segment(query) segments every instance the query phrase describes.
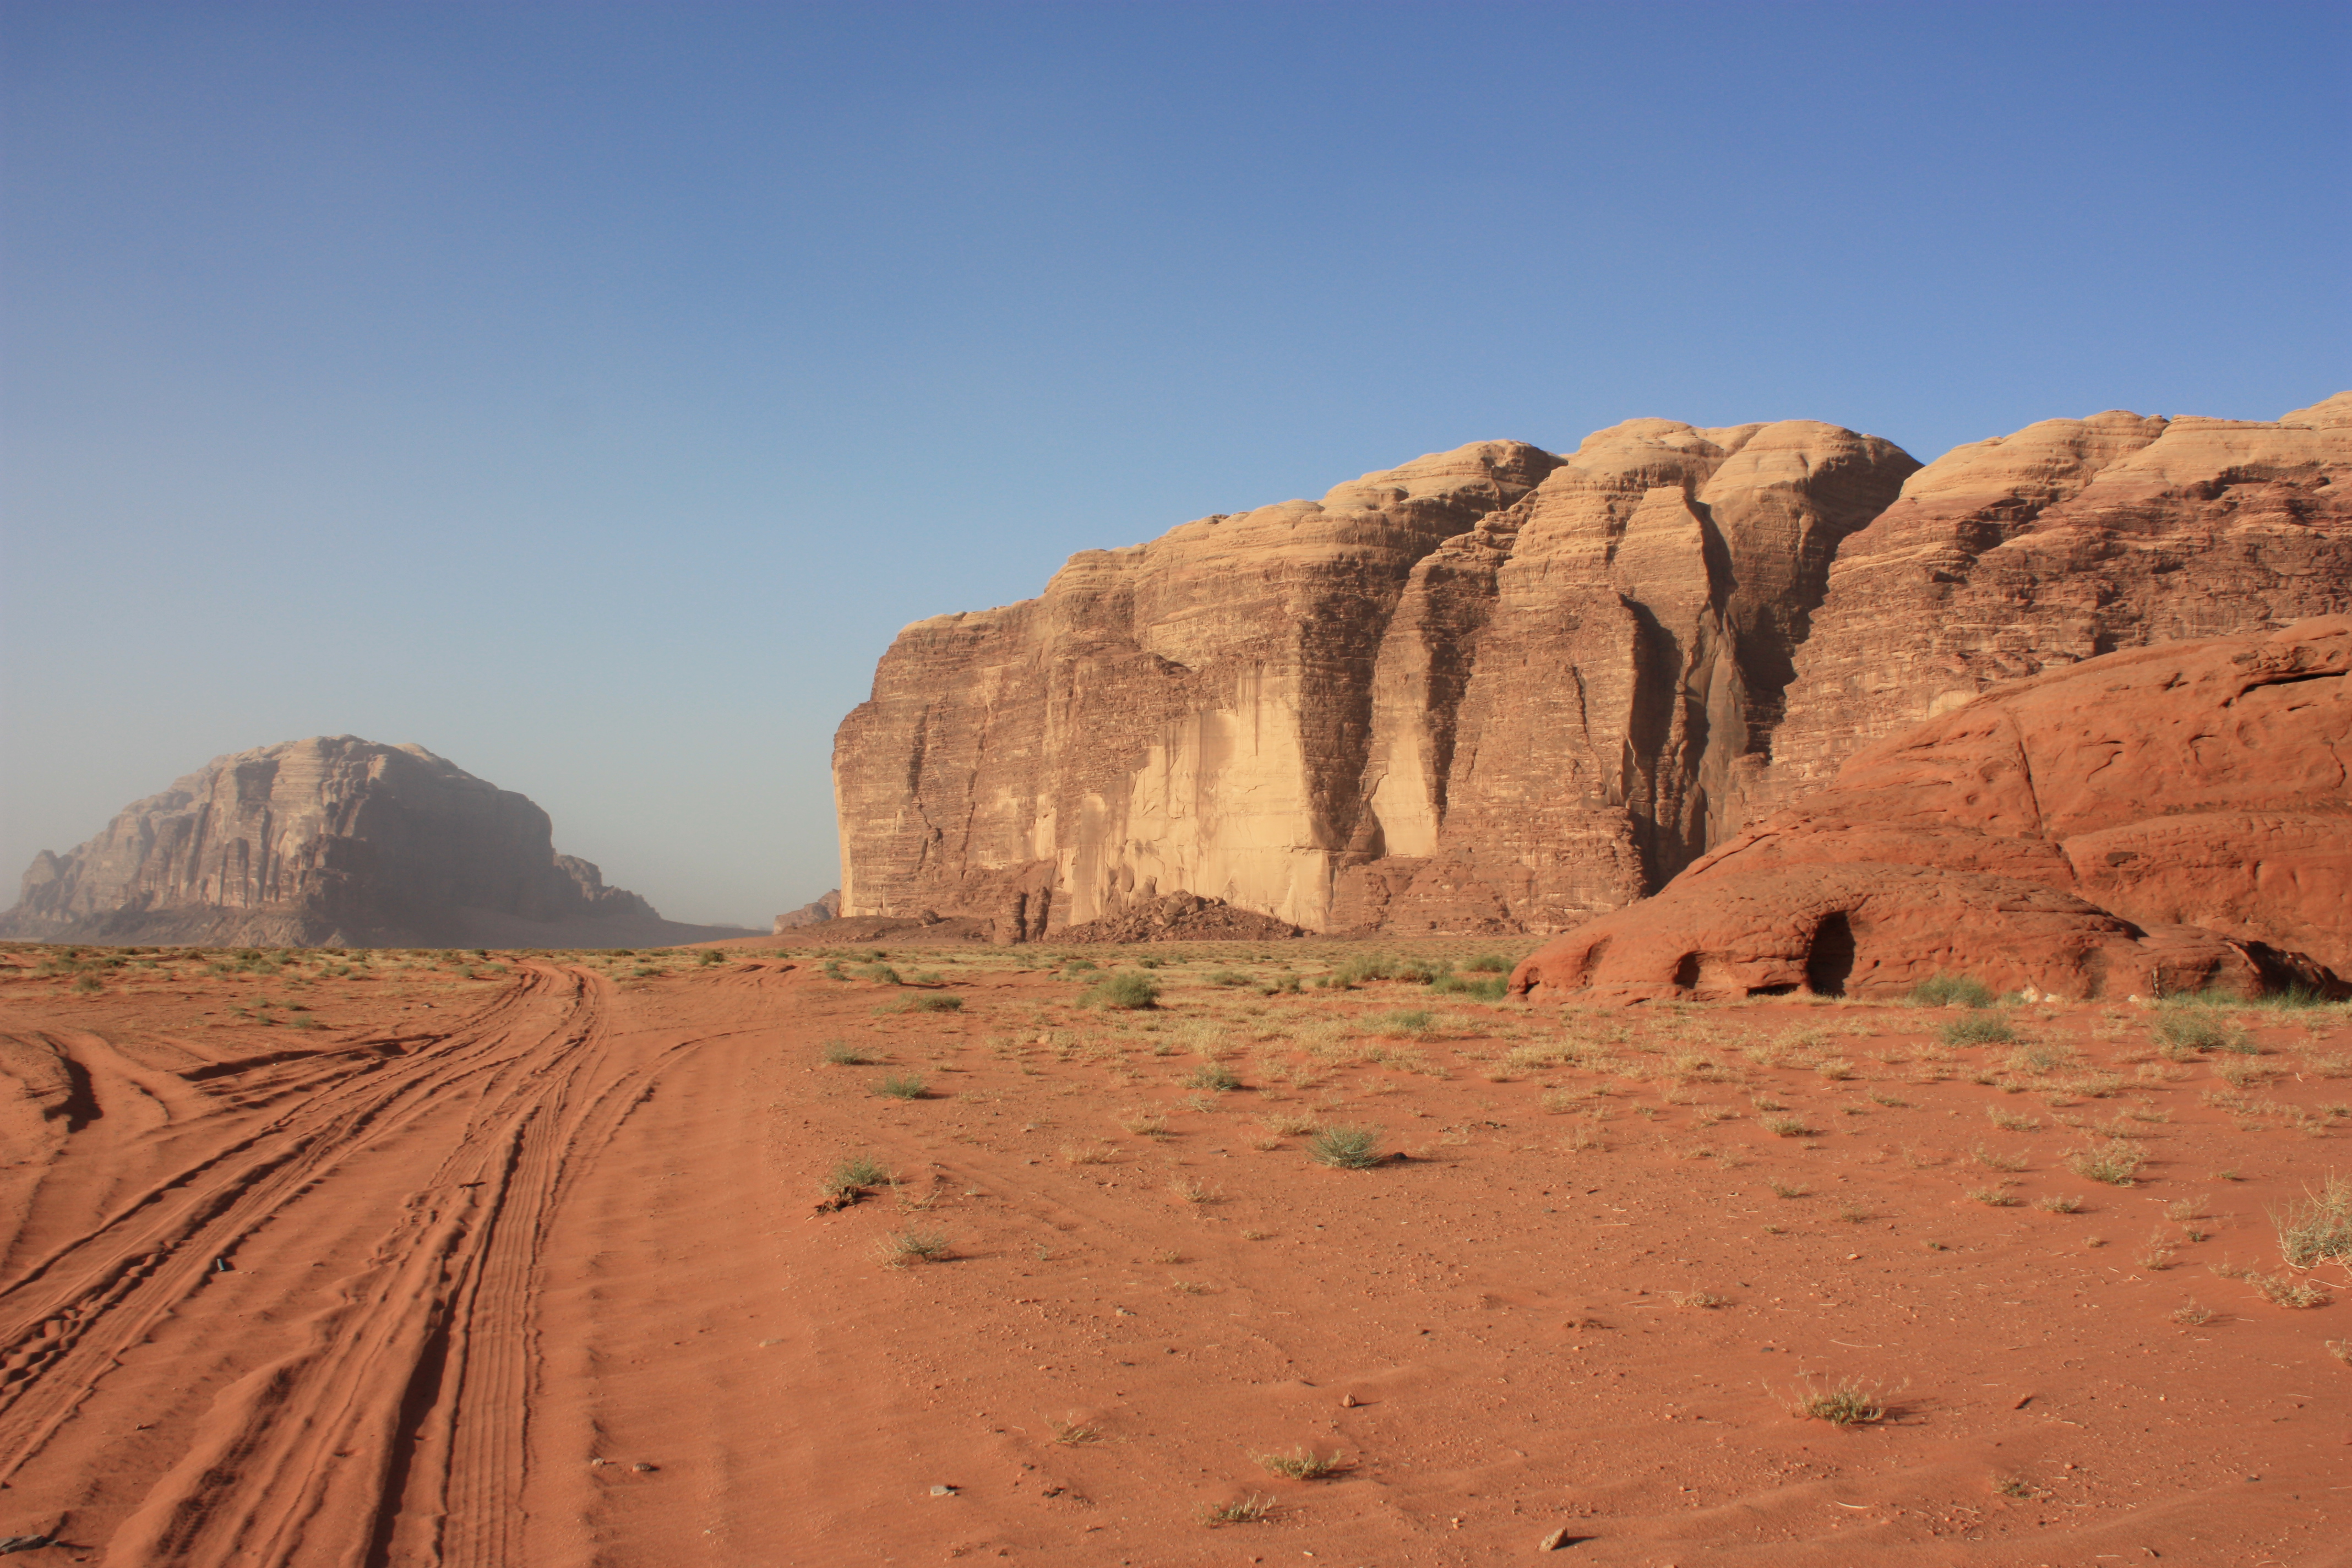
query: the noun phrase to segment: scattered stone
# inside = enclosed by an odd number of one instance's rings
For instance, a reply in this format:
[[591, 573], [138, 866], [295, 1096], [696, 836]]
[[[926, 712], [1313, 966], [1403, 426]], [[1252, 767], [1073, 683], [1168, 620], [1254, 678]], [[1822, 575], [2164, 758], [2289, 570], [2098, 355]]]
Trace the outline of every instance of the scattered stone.
[[952, 1497], [959, 1495], [959, 1488], [946, 1484], [935, 1484], [929, 1489], [932, 1497]]

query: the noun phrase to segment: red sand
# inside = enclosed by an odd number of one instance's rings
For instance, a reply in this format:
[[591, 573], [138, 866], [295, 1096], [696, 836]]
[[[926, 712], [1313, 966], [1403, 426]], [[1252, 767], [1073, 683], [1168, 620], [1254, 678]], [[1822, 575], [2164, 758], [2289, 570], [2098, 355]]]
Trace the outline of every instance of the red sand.
[[[603, 964], [509, 958], [509, 975], [284, 979], [118, 969], [92, 997], [18, 967], [0, 997], [0, 1534], [58, 1534], [30, 1563], [816, 1565], [994, 1560], [1063, 1564], [1468, 1564], [1528, 1554], [1565, 1529], [1560, 1562], [1611, 1565], [1898, 1564], [2343, 1563], [2352, 1477], [2346, 1306], [2286, 1310], [2209, 1265], [2278, 1266], [2272, 1211], [2345, 1159], [2350, 1015], [2248, 1014], [2265, 1055], [2157, 1058], [2138, 1009], [2070, 1005], [2016, 1022], [2089, 1061], [2024, 1093], [1969, 1081], [2011, 1047], [1922, 1053], [1948, 1012], [1784, 1004], [1607, 1014], [1476, 1005], [1402, 986], [1265, 998], [1163, 978], [1160, 1035], [1102, 1036], [1140, 1019], [1078, 1011], [1069, 981], [954, 958], [961, 1014], [877, 1013], [908, 992], [730, 952], [725, 963], [616, 982]], [[1301, 1051], [1250, 1034], [1416, 1005], [1471, 1020], [1410, 1047], [1447, 1077], [1349, 1059], [1304, 1090], [1266, 1076]], [[1407, 1159], [1360, 1173], [1321, 1169], [1264, 1120], [1286, 1111], [1383, 1126]], [[1182, 1105], [1198, 1057], [1150, 1049], [1222, 1008], [1244, 1089]], [[1850, 1376], [1887, 1392], [1887, 1419], [1844, 1430], [1790, 1413], [1793, 1390]], [[2115, 1124], [2148, 1161], [2133, 1187], [2089, 1182], [2062, 1163]], [[868, 1152], [902, 1178], [841, 1212], [812, 1212], [827, 1170]], [[1631, 1065], [1499, 1067], [1502, 1051], [1566, 1037]], [[877, 1244], [908, 1229], [943, 1235], [945, 1261], [885, 1268]], [[1344, 1466], [1319, 1481], [1271, 1477], [1252, 1456], [1307, 1447]], [[258, 995], [307, 1003], [315, 1031], [232, 1015]], [[1204, 1525], [1199, 1510], [1256, 1495], [1273, 1503], [1263, 1521]], [[1794, 1029], [1825, 1032], [1776, 1067], [1740, 1055]], [[1168, 1137], [1135, 1136], [1113, 1119], [1142, 1107], [1168, 1117]], [[893, 1070], [927, 1076], [922, 1100], [871, 1092]], [[826, 1065], [825, 1039], [867, 1047], [879, 1065]], [[1774, 1137], [1760, 1096], [1819, 1131]], [[2023, 1206], [1990, 1207], [1967, 1195], [2007, 1180]], [[1844, 1080], [1795, 1064], [1829, 1054], [1851, 1065]]]

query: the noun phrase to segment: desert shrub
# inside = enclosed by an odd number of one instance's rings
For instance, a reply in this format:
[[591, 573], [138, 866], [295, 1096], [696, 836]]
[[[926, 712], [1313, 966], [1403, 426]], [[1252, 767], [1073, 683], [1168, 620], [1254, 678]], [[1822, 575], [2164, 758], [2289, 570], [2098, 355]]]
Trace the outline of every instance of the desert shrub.
[[1108, 974], [1090, 987], [1080, 998], [1081, 1005], [1112, 1010], [1142, 1010], [1155, 1007], [1159, 995], [1159, 986], [1149, 975], [1131, 971], [1121, 971]]
[[2016, 1039], [2014, 1032], [2005, 1021], [1996, 1016], [1968, 1016], [1942, 1025], [1939, 1034], [1944, 1044], [1950, 1047], [1962, 1047], [2007, 1042]]
[[821, 1059], [831, 1065], [852, 1066], [873, 1065], [876, 1059], [860, 1047], [840, 1039], [832, 1039], [825, 1041], [821, 1048]]
[[896, 969], [887, 963], [877, 962], [859, 966], [856, 973], [861, 977], [879, 984], [896, 986], [904, 983]]
[[907, 995], [889, 1006], [891, 1011], [909, 1013], [944, 1013], [960, 1011], [963, 1005], [963, 998], [958, 994], [932, 992]]
[[1227, 1523], [1261, 1522], [1272, 1516], [1274, 1506], [1271, 1499], [1253, 1494], [1241, 1500], [1222, 1504], [1202, 1506], [1197, 1515], [1200, 1522], [1207, 1526]]
[[1914, 1005], [1931, 1006], [1958, 1005], [1972, 1008], [1983, 1008], [1992, 1005], [1996, 999], [1995, 994], [1986, 985], [1971, 977], [1939, 973], [1916, 984], [1906, 998]]
[[1823, 1388], [1808, 1384], [1801, 1387], [1791, 1400], [1791, 1413], [1843, 1426], [1876, 1423], [1887, 1415], [1886, 1398], [1874, 1387], [1851, 1379], [1842, 1379]]
[[888, 1169], [870, 1155], [854, 1155], [840, 1160], [829, 1173], [823, 1184], [824, 1191], [831, 1194], [840, 1194], [887, 1184], [890, 1178]]
[[1229, 969], [1222, 969], [1204, 975], [1204, 984], [1223, 987], [1240, 987], [1249, 984], [1249, 976], [1244, 973]]
[[76, 993], [87, 995], [96, 994], [104, 988], [99, 974], [91, 973], [83, 973], [78, 976], [72, 987]]
[[2131, 1186], [2146, 1156], [2135, 1146], [2123, 1139], [2114, 1139], [2103, 1147], [2087, 1148], [2069, 1154], [2066, 1158], [2068, 1167], [2083, 1177], [2118, 1186]]
[[1296, 973], [1283, 975], [1261, 984], [1256, 988], [1260, 995], [1297, 994], [1302, 991], [1302, 981]]
[[1432, 991], [1440, 994], [1459, 994], [1482, 1001], [1500, 1001], [1507, 993], [1507, 978], [1501, 976], [1471, 977], [1448, 973], [1432, 983]]
[[707, 966], [718, 964], [725, 961], [725, 955], [717, 949], [706, 949], [701, 951], [697, 962], [699, 965]]
[[2327, 1305], [2333, 1300], [2332, 1293], [2320, 1282], [2287, 1274], [2263, 1276], [2249, 1274], [2248, 1282], [2267, 1300], [2276, 1305], [2292, 1309], [2310, 1309]]
[[1330, 977], [1330, 984], [1341, 987], [1349, 987], [1367, 982], [1389, 979], [1398, 972], [1398, 961], [1390, 955], [1378, 953], [1364, 953], [1352, 956], [1343, 962]]
[[1810, 1136], [1816, 1131], [1797, 1116], [1765, 1116], [1759, 1124], [1766, 1131], [1780, 1137], [1794, 1137]]
[[2310, 1191], [2273, 1217], [2283, 1259], [2294, 1268], [2307, 1270], [2330, 1263], [2352, 1272], [2352, 1179], [2331, 1173], [2316, 1192]]
[[907, 1100], [919, 1100], [926, 1097], [928, 1090], [927, 1080], [919, 1075], [906, 1074], [902, 1075], [886, 1075], [874, 1082], [874, 1092], [881, 1096]]
[[881, 1260], [891, 1267], [905, 1267], [911, 1264], [941, 1260], [949, 1255], [950, 1244], [942, 1232], [908, 1230], [887, 1233], [877, 1246], [877, 1252]]
[[1240, 1088], [1242, 1080], [1227, 1068], [1217, 1062], [1203, 1062], [1184, 1079], [1184, 1087], [1223, 1093]]
[[2168, 1003], [2160, 1006], [2151, 1029], [2156, 1040], [2168, 1056], [2215, 1050], [2253, 1055], [2255, 1050], [2245, 1031], [2214, 1009], [2199, 1003]]
[[1371, 1033], [1387, 1037], [1423, 1037], [1433, 1028], [1433, 1015], [1426, 1009], [1402, 1009], [1370, 1016], [1362, 1020], [1361, 1026]]
[[1340, 1456], [1322, 1457], [1304, 1445], [1288, 1453], [1256, 1454], [1252, 1456], [1255, 1461], [1271, 1473], [1291, 1479], [1305, 1480], [1321, 1479], [1339, 1473], [1347, 1468]]
[[1336, 1125], [1322, 1127], [1308, 1138], [1307, 1146], [1309, 1156], [1318, 1163], [1334, 1168], [1354, 1170], [1367, 1169], [1382, 1163], [1381, 1136], [1377, 1129], [1354, 1126]]
[[1494, 953], [1485, 953], [1473, 958], [1462, 966], [1465, 970], [1477, 973], [1507, 974], [1513, 966], [1510, 961], [1502, 955]]

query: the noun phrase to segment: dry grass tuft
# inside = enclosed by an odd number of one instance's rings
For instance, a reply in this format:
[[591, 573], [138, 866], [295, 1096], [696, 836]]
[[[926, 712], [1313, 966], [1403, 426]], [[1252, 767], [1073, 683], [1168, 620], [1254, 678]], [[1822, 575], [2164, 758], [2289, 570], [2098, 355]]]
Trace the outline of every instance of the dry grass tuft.
[[1256, 1454], [1252, 1456], [1254, 1461], [1271, 1473], [1294, 1480], [1307, 1480], [1322, 1479], [1339, 1473], [1348, 1468], [1342, 1457], [1336, 1454], [1328, 1458], [1317, 1455], [1312, 1448], [1302, 1446], [1288, 1453]]

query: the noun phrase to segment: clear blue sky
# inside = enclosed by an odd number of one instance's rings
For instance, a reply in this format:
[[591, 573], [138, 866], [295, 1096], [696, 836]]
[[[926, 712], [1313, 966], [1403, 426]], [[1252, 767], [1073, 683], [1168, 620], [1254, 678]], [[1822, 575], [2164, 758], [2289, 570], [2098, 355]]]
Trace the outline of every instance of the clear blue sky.
[[1471, 439], [1509, 436], [1560, 448], [1622, 417], [1823, 418], [1892, 437], [1921, 458], [2043, 417], [2105, 409], [2266, 417], [2351, 386], [2352, 8], [2340, 5], [859, 5], [37, 4], [0, 3], [0, 879], [216, 753], [324, 731], [421, 742], [551, 810], [560, 843], [679, 919], [761, 921], [835, 884], [829, 737], [903, 623], [1032, 595], [1072, 550], [1136, 542], [1191, 517], [1277, 500]]

